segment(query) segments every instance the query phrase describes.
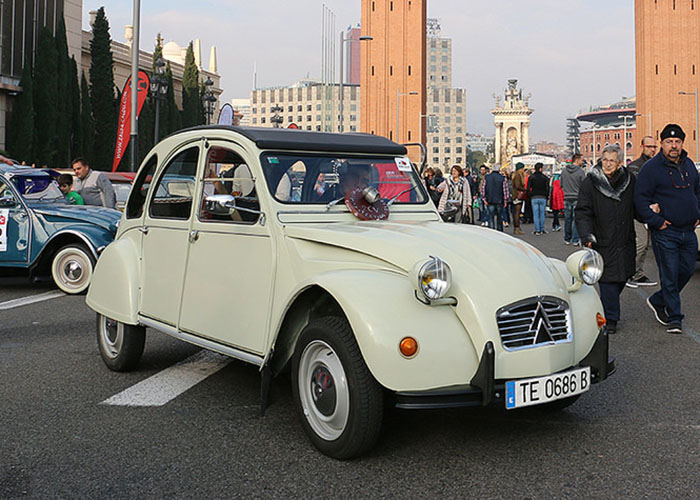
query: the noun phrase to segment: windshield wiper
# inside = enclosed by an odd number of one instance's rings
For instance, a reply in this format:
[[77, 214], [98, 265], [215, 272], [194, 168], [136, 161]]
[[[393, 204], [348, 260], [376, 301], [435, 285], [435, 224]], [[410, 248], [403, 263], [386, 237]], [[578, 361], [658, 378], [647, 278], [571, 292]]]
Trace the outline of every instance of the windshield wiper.
[[401, 192], [390, 199], [387, 204], [387, 207], [389, 207], [401, 196], [406, 193], [411, 191], [416, 188], [418, 184], [414, 184], [413, 186], [402, 191]]

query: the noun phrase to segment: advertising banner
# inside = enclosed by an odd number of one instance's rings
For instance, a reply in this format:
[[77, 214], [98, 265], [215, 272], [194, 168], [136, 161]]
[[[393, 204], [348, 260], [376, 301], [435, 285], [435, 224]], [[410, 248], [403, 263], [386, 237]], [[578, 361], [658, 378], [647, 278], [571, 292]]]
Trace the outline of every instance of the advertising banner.
[[[131, 77], [129, 77], [126, 82], [122, 91], [118, 119], [118, 125], [115, 151], [113, 163], [112, 172], [116, 170], [125, 152], [130, 140], [131, 130]], [[137, 118], [142, 109], [148, 94], [150, 82], [148, 75], [143, 71], [138, 71], [137, 99]]]

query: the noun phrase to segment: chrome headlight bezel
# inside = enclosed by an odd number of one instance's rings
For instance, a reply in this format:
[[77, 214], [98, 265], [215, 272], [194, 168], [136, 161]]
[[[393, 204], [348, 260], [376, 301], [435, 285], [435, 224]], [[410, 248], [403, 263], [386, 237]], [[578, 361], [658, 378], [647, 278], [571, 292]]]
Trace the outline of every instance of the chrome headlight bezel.
[[573, 254], [568, 258], [566, 263], [569, 271], [577, 280], [589, 285], [595, 285], [600, 279], [604, 271], [604, 262], [602, 256], [596, 250], [590, 249], [584, 249]]
[[426, 301], [430, 302], [443, 299], [450, 290], [452, 283], [452, 273], [449, 265], [437, 257], [430, 256], [430, 258], [417, 263], [415, 267], [415, 274], [414, 282], [417, 290]]

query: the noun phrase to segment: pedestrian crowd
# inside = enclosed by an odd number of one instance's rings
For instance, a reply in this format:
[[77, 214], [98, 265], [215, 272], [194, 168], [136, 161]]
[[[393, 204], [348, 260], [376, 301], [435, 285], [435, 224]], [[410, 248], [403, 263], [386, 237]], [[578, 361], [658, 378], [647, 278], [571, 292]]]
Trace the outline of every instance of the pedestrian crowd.
[[646, 300], [657, 321], [666, 327], [668, 334], [683, 333], [680, 293], [693, 275], [698, 254], [698, 241], [694, 230], [700, 223], [700, 177], [694, 163], [683, 148], [685, 134], [679, 125], [669, 123], [660, 134], [660, 151], [655, 138], [649, 136], [642, 138], [642, 154], [627, 166], [623, 165], [623, 152], [619, 145], [608, 145], [603, 149], [600, 161], [585, 173], [581, 154], [575, 154], [559, 174], [545, 175], [542, 163], [537, 163], [532, 170], [517, 162], [514, 171], [496, 164], [491, 168], [482, 164], [475, 179], [468, 170], [453, 165], [446, 180], [439, 169], [427, 168], [424, 172], [425, 184], [443, 219], [448, 222], [477, 224], [501, 231], [512, 223], [514, 235], [523, 235], [522, 224], [533, 223], [535, 235], [546, 234], [546, 208], [552, 211], [552, 231], [562, 231], [560, 216], [563, 216], [563, 242], [567, 245], [580, 245], [597, 250], [604, 259], [604, 270], [598, 286], [609, 333], [616, 333], [620, 315], [620, 296], [625, 287], [658, 286], [643, 272], [650, 247], [655, 255], [661, 288]]

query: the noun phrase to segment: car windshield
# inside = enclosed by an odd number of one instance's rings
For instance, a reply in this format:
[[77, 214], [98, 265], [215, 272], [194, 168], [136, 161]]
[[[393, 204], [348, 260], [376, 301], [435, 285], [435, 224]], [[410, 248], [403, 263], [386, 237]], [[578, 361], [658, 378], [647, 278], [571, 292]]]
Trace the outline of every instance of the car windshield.
[[388, 200], [395, 199], [394, 204], [421, 204], [427, 202], [427, 197], [415, 169], [406, 157], [360, 157], [338, 156], [303, 155], [272, 153], [264, 153], [261, 158], [264, 173], [268, 187], [278, 201], [285, 203], [304, 204], [326, 204], [341, 198], [354, 189], [374, 186], [379, 192], [381, 197]]
[[52, 202], [64, 200], [66, 199], [58, 187], [56, 182], [48, 175], [14, 175], [11, 179], [19, 193], [27, 200]]

